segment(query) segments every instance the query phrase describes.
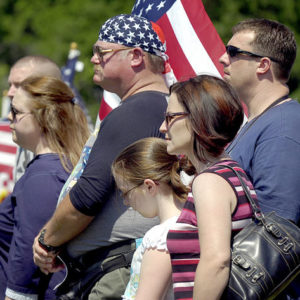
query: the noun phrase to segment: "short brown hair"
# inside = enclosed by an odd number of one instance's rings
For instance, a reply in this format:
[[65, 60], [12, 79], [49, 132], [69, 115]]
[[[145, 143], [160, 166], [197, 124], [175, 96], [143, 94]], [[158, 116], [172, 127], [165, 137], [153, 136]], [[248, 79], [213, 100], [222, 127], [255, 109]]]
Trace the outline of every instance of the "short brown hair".
[[72, 101], [74, 95], [70, 88], [62, 81], [53, 77], [29, 77], [20, 84], [20, 88], [30, 95], [32, 108], [31, 111], [38, 123], [48, 143], [51, 150], [58, 153], [63, 166], [67, 171], [71, 171], [76, 164], [80, 156], [83, 147], [86, 141], [89, 136], [89, 132], [85, 115], [81, 108]]
[[[165, 140], [152, 137], [139, 140], [125, 148], [114, 161], [112, 165], [112, 173], [114, 177], [136, 185], [142, 184], [145, 179], [150, 179], [154, 181], [160, 181], [169, 185], [172, 189], [177, 198], [181, 201], [185, 201], [189, 190], [189, 188], [182, 183], [180, 177], [180, 172], [182, 168], [181, 163], [177, 156], [168, 154], [167, 149], [167, 144]], [[184, 159], [183, 163], [187, 163]]]
[[278, 79], [288, 81], [292, 67], [296, 57], [297, 47], [294, 34], [288, 27], [276, 21], [264, 19], [248, 19], [239, 23], [233, 27], [232, 32], [235, 34], [244, 31], [253, 31], [255, 34], [254, 40], [249, 44], [253, 46], [253, 50], [256, 54], [268, 56], [276, 59], [278, 63], [273, 63], [275, 75]]
[[176, 94], [179, 102], [188, 114], [187, 117], [190, 122], [193, 132], [194, 154], [201, 162], [205, 162], [209, 161], [209, 157], [217, 157], [222, 154], [226, 145], [232, 141], [239, 129], [243, 121], [243, 108], [236, 94], [231, 86], [221, 79], [210, 75], [200, 75], [183, 82], [178, 82], [171, 86], [170, 92]]
[[160, 74], [164, 72], [165, 67], [165, 63], [163, 58], [159, 56], [145, 52], [144, 52], [148, 58], [148, 63], [149, 61], [150, 68], [153, 73], [157, 73]]

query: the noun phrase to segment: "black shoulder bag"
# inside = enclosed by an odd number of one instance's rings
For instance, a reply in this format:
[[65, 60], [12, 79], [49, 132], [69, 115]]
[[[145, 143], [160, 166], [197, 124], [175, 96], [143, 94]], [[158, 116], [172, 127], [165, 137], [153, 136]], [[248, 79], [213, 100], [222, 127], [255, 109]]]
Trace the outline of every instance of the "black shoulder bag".
[[232, 170], [239, 179], [247, 198], [251, 205], [254, 215], [253, 221], [239, 232], [233, 239], [231, 261], [230, 275], [228, 284], [222, 295], [222, 300], [228, 299], [232, 300], [237, 299], [253, 300], [264, 299], [273, 299], [281, 293], [288, 285], [300, 272], [300, 229], [294, 223], [279, 216], [274, 212], [264, 215], [257, 206], [250, 193], [246, 185], [238, 172], [228, 165], [221, 165]]

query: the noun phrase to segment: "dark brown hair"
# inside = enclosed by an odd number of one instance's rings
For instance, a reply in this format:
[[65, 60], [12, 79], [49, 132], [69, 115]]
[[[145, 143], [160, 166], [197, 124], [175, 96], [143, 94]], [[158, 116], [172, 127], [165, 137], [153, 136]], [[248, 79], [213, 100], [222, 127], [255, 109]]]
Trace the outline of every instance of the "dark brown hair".
[[182, 168], [181, 163], [177, 156], [168, 154], [166, 140], [152, 137], [142, 139], [130, 145], [123, 150], [115, 160], [112, 165], [112, 173], [114, 177], [133, 184], [136, 185], [142, 184], [145, 179], [150, 179], [154, 181], [159, 181], [168, 184], [172, 189], [177, 198], [181, 201], [185, 201], [189, 192], [189, 188], [182, 183], [180, 176], [180, 172]]
[[233, 34], [239, 33], [243, 31], [253, 31], [255, 34], [254, 40], [249, 44], [253, 47], [253, 52], [259, 55], [273, 57], [280, 63], [273, 63], [275, 76], [279, 79], [287, 81], [289, 78], [292, 67], [296, 57], [297, 47], [293, 32], [286, 26], [276, 21], [264, 19], [247, 19], [234, 26], [232, 30]]
[[197, 158], [202, 162], [208, 162], [210, 157], [217, 157], [222, 154], [226, 145], [232, 141], [239, 129], [243, 121], [243, 108], [234, 90], [226, 82], [219, 78], [208, 75], [200, 75], [183, 82], [178, 82], [171, 86], [170, 93], [176, 93], [179, 103], [183, 105], [184, 109], [188, 114], [187, 117], [190, 122], [193, 131], [194, 153]]
[[80, 156], [83, 147], [86, 141], [89, 136], [89, 132], [86, 118], [81, 108], [72, 101], [74, 95], [70, 88], [62, 81], [53, 77], [29, 77], [21, 83], [20, 88], [24, 90], [28, 94], [31, 99], [31, 111], [38, 123], [49, 145], [50, 149], [59, 155], [62, 164], [67, 171], [71, 171], [76, 164]]

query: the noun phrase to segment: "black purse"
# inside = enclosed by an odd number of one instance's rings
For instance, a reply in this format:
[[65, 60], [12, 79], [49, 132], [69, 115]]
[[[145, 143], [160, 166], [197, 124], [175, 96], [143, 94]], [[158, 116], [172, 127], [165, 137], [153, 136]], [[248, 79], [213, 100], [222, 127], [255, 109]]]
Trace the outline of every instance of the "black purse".
[[238, 299], [252, 300], [265, 299], [273, 299], [279, 295], [300, 272], [300, 229], [294, 223], [279, 216], [274, 212], [264, 215], [257, 206], [250, 193], [246, 185], [238, 172], [228, 165], [221, 165], [232, 170], [239, 179], [247, 198], [251, 205], [254, 215], [253, 221], [239, 232], [233, 239], [231, 261], [231, 266], [229, 280], [228, 284], [223, 293], [221, 300], [229, 299], [231, 300]]

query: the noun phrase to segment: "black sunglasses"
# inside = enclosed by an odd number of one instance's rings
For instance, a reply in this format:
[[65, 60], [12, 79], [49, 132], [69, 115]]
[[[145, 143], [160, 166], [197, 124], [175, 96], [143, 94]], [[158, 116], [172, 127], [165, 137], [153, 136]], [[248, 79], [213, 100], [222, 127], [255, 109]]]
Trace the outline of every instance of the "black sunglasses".
[[256, 57], [260, 58], [267, 57], [271, 60], [275, 62], [279, 63], [279, 61], [269, 56], [266, 56], [260, 55], [247, 51], [241, 49], [231, 45], [227, 45], [229, 46], [226, 46], [226, 50], [227, 54], [231, 57], [235, 57], [236, 55], [241, 54], [246, 55], [252, 57]]
[[[13, 120], [16, 120], [17, 116], [18, 115], [19, 115], [23, 114], [24, 116], [32, 113], [30, 112], [24, 112], [18, 111], [11, 103], [10, 105], [10, 111], [12, 115]], [[21, 120], [20, 118], [19, 120]]]
[[186, 112], [176, 112], [174, 113], [165, 113], [165, 118], [166, 126], [168, 127], [174, 117], [179, 116], [184, 116], [189, 114]]
[[16, 117], [20, 112], [11, 105], [13, 104], [10, 104], [10, 111], [12, 115], [13, 119], [17, 118]]

